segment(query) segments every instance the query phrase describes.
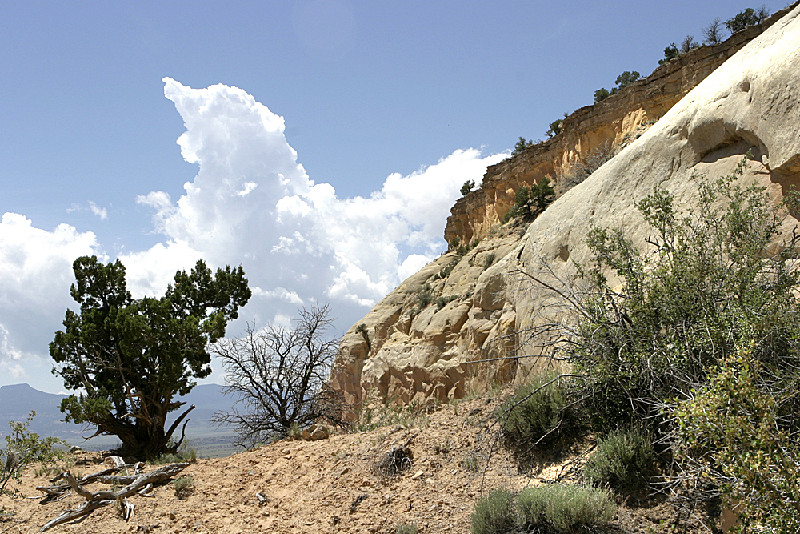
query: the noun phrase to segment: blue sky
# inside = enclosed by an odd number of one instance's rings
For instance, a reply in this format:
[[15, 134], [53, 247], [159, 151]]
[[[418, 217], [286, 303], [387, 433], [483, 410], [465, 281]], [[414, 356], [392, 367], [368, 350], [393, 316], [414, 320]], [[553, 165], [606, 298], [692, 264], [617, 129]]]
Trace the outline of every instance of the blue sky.
[[[541, 139], [550, 121], [591, 102], [594, 89], [611, 86], [622, 70], [653, 71], [666, 45], [691, 33], [700, 41], [702, 28], [716, 17], [727, 19], [752, 2], [512, 2], [435, 1], [393, 2], [306, 0], [289, 2], [8, 2], [0, 24], [0, 215], [0, 385], [26, 381], [43, 390], [58, 391], [59, 383], [51, 376], [46, 347], [69, 305], [70, 263], [75, 256], [88, 253], [125, 261], [136, 294], [158, 293], [173, 273], [202, 256], [214, 264], [243, 264], [258, 291], [241, 316], [258, 323], [287, 321], [298, 305], [331, 301], [339, 334], [360, 318], [378, 298], [446, 247], [440, 233], [461, 183], [471, 178], [479, 181], [486, 166], [501, 160], [519, 136]], [[785, 6], [786, 1], [764, 3], [772, 12]]]

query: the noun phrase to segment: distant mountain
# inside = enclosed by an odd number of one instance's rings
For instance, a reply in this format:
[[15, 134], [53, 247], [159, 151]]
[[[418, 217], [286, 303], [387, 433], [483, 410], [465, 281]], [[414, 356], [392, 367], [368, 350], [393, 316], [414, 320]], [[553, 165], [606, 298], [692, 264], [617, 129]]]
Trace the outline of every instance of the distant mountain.
[[[114, 447], [117, 443], [115, 438], [104, 436], [97, 437], [88, 442], [82, 437], [92, 435], [92, 430], [79, 425], [64, 422], [64, 415], [60, 410], [61, 401], [66, 395], [51, 394], [34, 389], [25, 383], [0, 387], [0, 448], [5, 444], [4, 437], [9, 434], [8, 421], [24, 421], [32, 409], [37, 413], [29, 428], [43, 437], [54, 436], [88, 449], [105, 449]], [[233, 433], [229, 428], [219, 428], [211, 421], [214, 411], [228, 411], [231, 407], [234, 400], [222, 394], [223, 387], [216, 384], [197, 385], [187, 396], [180, 399], [189, 405], [194, 404], [195, 408], [188, 416], [189, 421], [186, 428], [186, 439], [189, 445], [195, 447], [201, 455], [206, 451], [229, 451]], [[174, 412], [168, 423], [169, 425], [180, 412]]]

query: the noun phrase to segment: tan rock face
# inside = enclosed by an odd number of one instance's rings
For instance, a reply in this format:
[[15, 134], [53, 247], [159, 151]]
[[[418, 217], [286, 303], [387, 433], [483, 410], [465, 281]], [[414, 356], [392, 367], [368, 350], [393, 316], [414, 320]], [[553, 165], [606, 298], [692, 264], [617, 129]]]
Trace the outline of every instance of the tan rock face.
[[456, 239], [463, 243], [486, 237], [491, 228], [500, 221], [513, 204], [515, 191], [524, 186], [528, 186], [546, 177], [557, 186], [578, 163], [585, 162], [593, 153], [628, 144], [662, 116], [693, 88], [730, 57], [781, 17], [781, 12], [774, 15], [762, 25], [751, 27], [734, 35], [723, 43], [697, 48], [658, 68], [649, 76], [596, 104], [578, 109], [563, 120], [561, 134], [488, 169], [480, 188], [459, 199], [453, 207], [445, 229], [445, 239], [449, 243]]
[[[405, 281], [364, 317], [362, 332], [355, 325], [344, 337], [331, 382], [352, 403], [360, 403], [368, 393], [405, 403], [461, 397], [471, 388], [525, 377], [537, 359], [508, 359], [519, 354], [536, 354], [536, 340], [528, 340], [524, 332], [553, 310], [554, 294], [528, 284], [523, 272], [549, 272], [548, 276], [569, 279], [577, 264], [589, 258], [584, 239], [592, 224], [604, 227], [621, 227], [641, 247], [649, 234], [634, 204], [658, 186], [668, 189], [682, 208], [690, 211], [697, 201], [697, 174], [713, 177], [730, 174], [748, 150], [755, 158], [747, 163], [745, 179], [765, 185], [779, 198], [793, 185], [800, 184], [800, 42], [800, 7], [796, 6], [707, 77], [643, 135], [579, 185], [567, 191], [523, 231], [519, 228], [495, 226], [477, 246], [462, 256], [450, 251]], [[527, 172], [521, 160], [507, 163], [519, 166], [519, 173]], [[798, 223], [794, 217], [787, 217], [787, 227]]]

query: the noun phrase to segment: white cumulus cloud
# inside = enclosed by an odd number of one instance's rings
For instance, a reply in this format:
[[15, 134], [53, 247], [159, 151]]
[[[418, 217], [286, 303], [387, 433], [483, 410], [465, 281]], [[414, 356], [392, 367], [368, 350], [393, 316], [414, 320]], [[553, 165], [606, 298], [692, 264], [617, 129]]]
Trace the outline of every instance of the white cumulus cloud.
[[53, 334], [61, 325], [66, 308], [72, 303], [68, 289], [73, 280], [72, 262], [81, 255], [100, 254], [95, 235], [91, 232], [80, 232], [70, 225], [61, 224], [52, 230], [37, 229], [29, 219], [23, 215], [7, 212], [0, 218], [0, 369], [17, 377], [23, 376], [20, 363], [28, 359], [47, 356], [48, 342], [52, 340]]
[[[137, 297], [162, 295], [177, 269], [189, 269], [202, 257], [211, 267], [242, 264], [254, 295], [240, 315], [242, 322], [287, 324], [299, 306], [330, 303], [340, 332], [358, 320], [369, 307], [445, 248], [442, 235], [447, 215], [465, 180], [480, 182], [487, 166], [499, 162], [506, 154], [484, 155], [477, 149], [459, 150], [408, 175], [390, 174], [369, 196], [341, 199], [331, 183], [314, 183], [298, 160], [298, 154], [285, 138], [285, 120], [241, 89], [220, 84], [197, 90], [165, 77], [163, 94], [174, 104], [186, 127], [177, 141], [184, 160], [197, 165], [197, 173], [176, 199], [162, 191], [141, 192], [137, 202], [152, 209], [153, 227], [161, 242], [146, 250], [128, 252], [119, 257], [126, 266], [129, 290]], [[63, 318], [66, 307], [76, 308], [67, 291], [73, 280], [72, 263], [80, 255], [96, 254], [104, 261], [112, 261], [91, 231], [82, 232], [64, 223], [51, 230], [37, 228], [23, 215], [5, 212], [0, 223], [0, 372], [19, 379], [48, 370], [47, 347]], [[108, 217], [107, 209], [90, 202], [70, 209], [91, 212], [102, 220]]]
[[344, 321], [353, 321], [415, 269], [434, 258], [445, 247], [442, 236], [446, 218], [462, 184], [468, 180], [480, 181], [487, 166], [502, 160], [506, 154], [483, 156], [478, 149], [459, 150], [409, 175], [392, 174], [368, 197], [339, 198], [332, 184], [314, 183], [298, 160], [298, 155], [285, 138], [285, 120], [241, 89], [220, 84], [196, 90], [169, 78], [164, 78], [164, 92], [183, 119], [186, 131], [177, 139], [184, 159], [199, 166], [193, 181], [184, 184], [184, 193], [175, 201], [164, 192], [156, 191], [141, 195], [138, 201], [154, 208], [154, 225], [167, 239], [149, 251], [129, 254], [122, 258], [140, 290], [147, 286], [146, 281], [168, 280], [177, 269], [190, 267], [199, 256], [213, 265], [242, 264], [252, 286], [259, 289], [243, 317], [256, 316], [267, 322], [279, 315], [292, 314], [298, 303], [329, 302]]

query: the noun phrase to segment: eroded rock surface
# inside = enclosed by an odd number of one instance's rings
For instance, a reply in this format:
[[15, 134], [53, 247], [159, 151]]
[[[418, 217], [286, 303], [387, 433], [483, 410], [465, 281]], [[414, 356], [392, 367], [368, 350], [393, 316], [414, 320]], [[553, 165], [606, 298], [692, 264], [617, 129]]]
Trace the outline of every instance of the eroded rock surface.
[[[658, 186], [668, 189], [685, 211], [697, 205], [697, 174], [715, 177], [730, 174], [748, 151], [754, 156], [746, 165], [745, 179], [766, 185], [777, 199], [800, 181], [800, 9], [797, 4], [707, 77], [662, 116], [660, 120], [582, 183], [567, 191], [525, 229], [487, 224], [484, 239], [463, 255], [453, 252], [444, 255], [402, 283], [344, 336], [341, 354], [330, 382], [356, 405], [370, 394], [405, 403], [462, 397], [468, 389], [524, 377], [536, 359], [515, 360], [508, 357], [535, 351], [533, 344], [525, 346], [524, 334], [554, 302], [552, 293], [529, 285], [521, 272], [538, 272], [546, 265], [552, 277], [568, 278], [589, 255], [584, 240], [592, 224], [604, 227], [621, 227], [641, 247], [649, 234], [634, 204]], [[486, 212], [501, 204], [497, 195], [486, 202]], [[789, 215], [787, 228], [798, 222]]]
[[514, 201], [514, 192], [522, 186], [529, 185], [547, 176], [559, 191], [568, 185], [559, 183], [570, 180], [569, 175], [575, 172], [575, 168], [602, 153], [628, 144], [660, 118], [691, 90], [724, 62], [787, 13], [786, 9], [775, 14], [761, 25], [750, 27], [733, 35], [723, 43], [701, 46], [659, 67], [651, 74], [598, 103], [580, 108], [562, 121], [562, 133], [488, 169], [480, 188], [459, 199], [453, 207], [445, 229], [445, 239], [449, 243], [456, 239], [463, 243], [486, 237], [491, 228], [501, 220]]

